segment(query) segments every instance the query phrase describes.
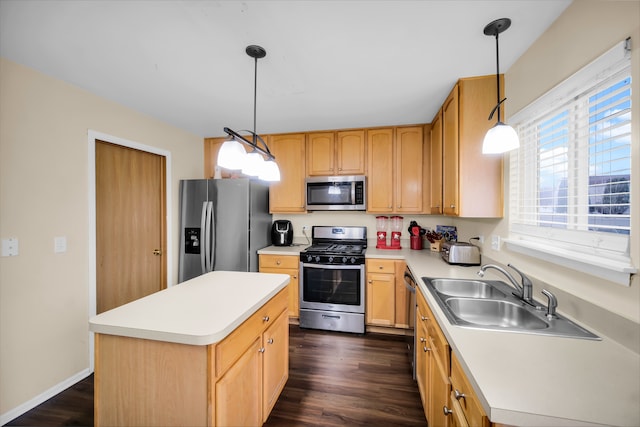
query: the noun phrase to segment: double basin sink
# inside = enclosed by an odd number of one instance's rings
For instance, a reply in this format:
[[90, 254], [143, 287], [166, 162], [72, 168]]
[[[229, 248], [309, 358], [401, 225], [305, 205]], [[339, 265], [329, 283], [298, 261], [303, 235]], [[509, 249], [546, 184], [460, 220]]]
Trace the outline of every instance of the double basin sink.
[[504, 282], [496, 280], [484, 280], [437, 278], [422, 277], [422, 279], [451, 324], [463, 327], [553, 336], [599, 340], [599, 337], [557, 313], [552, 317], [548, 317], [546, 309], [538, 304], [531, 305], [523, 301], [513, 293], [514, 289]]

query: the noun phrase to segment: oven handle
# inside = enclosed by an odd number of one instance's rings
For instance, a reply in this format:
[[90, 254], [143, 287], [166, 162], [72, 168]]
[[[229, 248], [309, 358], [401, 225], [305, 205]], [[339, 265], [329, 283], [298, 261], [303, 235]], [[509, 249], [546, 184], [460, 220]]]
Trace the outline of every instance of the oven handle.
[[301, 263], [302, 268], [328, 269], [338, 270], [353, 269], [351, 270], [359, 269], [359, 270], [363, 268], [364, 266], [363, 264], [357, 265], [359, 264], [347, 265], [333, 265], [319, 264], [315, 264]]

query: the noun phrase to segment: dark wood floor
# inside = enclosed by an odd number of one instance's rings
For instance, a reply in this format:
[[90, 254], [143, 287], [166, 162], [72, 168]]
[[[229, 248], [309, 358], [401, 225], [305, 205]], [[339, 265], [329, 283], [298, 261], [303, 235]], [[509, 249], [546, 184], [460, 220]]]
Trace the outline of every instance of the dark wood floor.
[[[404, 338], [400, 337], [373, 334], [359, 335], [300, 329], [296, 326], [290, 326], [290, 374], [289, 379], [265, 426], [427, 426], [416, 383], [412, 380], [409, 355]], [[82, 381], [6, 425], [10, 426], [93, 426], [93, 375]]]

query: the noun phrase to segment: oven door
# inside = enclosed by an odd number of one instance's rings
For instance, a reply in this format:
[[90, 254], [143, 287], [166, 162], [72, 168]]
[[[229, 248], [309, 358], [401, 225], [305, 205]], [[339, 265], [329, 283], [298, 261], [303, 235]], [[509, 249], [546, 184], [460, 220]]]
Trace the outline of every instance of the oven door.
[[301, 276], [299, 281], [300, 289], [300, 308], [356, 313], [364, 313], [365, 300], [364, 293], [364, 265], [327, 265], [300, 263]]

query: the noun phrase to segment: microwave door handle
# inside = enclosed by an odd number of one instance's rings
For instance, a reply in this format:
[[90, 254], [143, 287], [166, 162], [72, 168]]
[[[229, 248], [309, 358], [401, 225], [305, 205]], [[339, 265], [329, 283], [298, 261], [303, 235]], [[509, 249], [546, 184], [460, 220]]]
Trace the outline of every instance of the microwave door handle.
[[354, 182], [351, 182], [351, 198], [352, 204], [356, 204], [356, 181], [352, 181]]

